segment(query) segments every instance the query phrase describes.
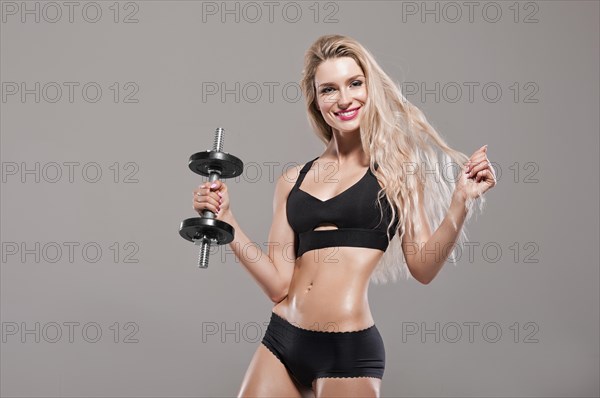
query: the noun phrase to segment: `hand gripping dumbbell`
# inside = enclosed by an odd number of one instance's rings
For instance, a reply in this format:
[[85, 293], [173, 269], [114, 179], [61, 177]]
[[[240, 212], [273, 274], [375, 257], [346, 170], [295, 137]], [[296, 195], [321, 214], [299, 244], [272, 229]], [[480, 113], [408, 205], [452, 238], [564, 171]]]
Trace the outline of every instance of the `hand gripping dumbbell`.
[[[234, 239], [234, 228], [226, 222], [215, 219], [215, 214], [206, 208], [200, 218], [188, 218], [180, 223], [179, 234], [186, 240], [191, 241], [200, 246], [200, 252], [198, 262], [198, 268], [207, 268], [210, 248], [211, 243], [221, 245], [229, 243]], [[209, 182], [235, 177], [241, 174], [243, 170], [243, 162], [238, 158], [222, 151], [223, 147], [223, 138], [224, 128], [216, 128], [213, 150], [196, 153], [189, 158], [189, 168], [195, 173], [209, 177]]]

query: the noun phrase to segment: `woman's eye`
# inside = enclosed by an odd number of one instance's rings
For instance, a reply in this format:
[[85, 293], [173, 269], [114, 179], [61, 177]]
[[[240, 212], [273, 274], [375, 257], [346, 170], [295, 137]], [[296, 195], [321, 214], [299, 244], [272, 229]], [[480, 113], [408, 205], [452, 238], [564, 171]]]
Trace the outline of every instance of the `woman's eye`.
[[[362, 81], [356, 80], [357, 81], [354, 81], [350, 84], [354, 87], [360, 87], [363, 83]], [[319, 92], [322, 93], [328, 93], [332, 92], [328, 90], [333, 90], [333, 88], [331, 87], [325, 87]]]

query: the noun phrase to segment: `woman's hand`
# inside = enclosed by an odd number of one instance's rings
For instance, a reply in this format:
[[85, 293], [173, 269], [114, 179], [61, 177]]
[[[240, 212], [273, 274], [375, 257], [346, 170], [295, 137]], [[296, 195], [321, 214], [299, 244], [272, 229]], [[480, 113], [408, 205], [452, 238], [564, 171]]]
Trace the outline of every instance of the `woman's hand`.
[[210, 210], [215, 214], [215, 218], [220, 220], [230, 213], [229, 207], [230, 203], [227, 187], [225, 183], [219, 180], [215, 180], [212, 184], [207, 182], [199, 186], [194, 192], [193, 207], [199, 214], [201, 217], [204, 210]]
[[496, 177], [495, 172], [487, 156], [487, 145], [485, 145], [472, 154], [468, 161], [464, 166], [456, 186], [454, 194], [459, 196], [463, 199], [468, 201], [476, 199], [488, 190], [496, 185]]

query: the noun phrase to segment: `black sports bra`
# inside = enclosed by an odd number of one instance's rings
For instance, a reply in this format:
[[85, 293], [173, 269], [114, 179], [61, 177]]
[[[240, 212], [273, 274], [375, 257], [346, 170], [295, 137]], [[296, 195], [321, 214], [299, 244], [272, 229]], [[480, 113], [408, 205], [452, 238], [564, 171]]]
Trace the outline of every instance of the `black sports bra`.
[[[295, 234], [295, 252], [296, 258], [311, 250], [328, 247], [343, 246], [375, 248], [383, 251], [387, 249], [389, 243], [386, 232], [387, 226], [391, 220], [391, 207], [386, 197], [381, 198], [384, 205], [382, 221], [376, 194], [381, 188], [375, 176], [369, 168], [363, 177], [356, 183], [341, 193], [330, 199], [323, 201], [300, 189], [304, 176], [318, 157], [305, 164], [301, 170], [297, 180], [287, 198], [286, 210], [288, 221]], [[332, 223], [339, 229], [313, 230], [323, 223]], [[389, 236], [393, 237], [398, 226], [397, 214]]]

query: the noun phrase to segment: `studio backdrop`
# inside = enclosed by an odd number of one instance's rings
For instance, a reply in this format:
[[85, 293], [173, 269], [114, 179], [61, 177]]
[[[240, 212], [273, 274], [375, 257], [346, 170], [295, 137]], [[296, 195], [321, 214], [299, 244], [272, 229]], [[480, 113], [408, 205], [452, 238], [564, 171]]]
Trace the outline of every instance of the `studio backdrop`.
[[469, 238], [454, 263], [448, 260], [432, 284], [424, 285], [412, 279], [368, 287], [371, 311], [385, 343], [386, 365], [381, 394], [388, 397], [521, 396], [599, 396], [599, 348], [599, 3], [595, 1], [145, 1], [95, 1], [1, 1], [0, 50], [1, 212], [1, 353], [0, 394], [4, 397], [226, 397], [237, 395], [246, 369], [265, 332], [273, 305], [227, 245], [211, 247], [208, 268], [198, 269], [198, 247], [179, 236], [180, 221], [197, 216], [192, 207], [193, 190], [208, 179], [189, 170], [189, 155], [212, 149], [215, 129], [224, 128], [223, 150], [244, 161], [243, 174], [227, 180], [232, 210], [245, 234], [265, 252], [272, 217], [275, 182], [285, 171], [320, 155], [325, 147], [310, 127], [300, 86], [304, 53], [319, 35], [346, 34], [362, 43], [452, 148], [469, 155], [487, 143], [498, 185], [487, 193], [483, 211], [465, 225]]

